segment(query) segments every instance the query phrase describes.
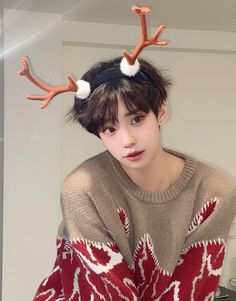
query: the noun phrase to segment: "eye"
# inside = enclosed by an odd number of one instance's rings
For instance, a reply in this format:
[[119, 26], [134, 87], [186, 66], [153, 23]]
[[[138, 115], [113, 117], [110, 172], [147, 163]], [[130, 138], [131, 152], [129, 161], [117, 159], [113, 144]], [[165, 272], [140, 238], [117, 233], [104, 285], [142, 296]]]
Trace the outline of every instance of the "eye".
[[133, 117], [131, 123], [134, 124], [139, 123], [147, 116], [143, 115], [136, 115], [135, 117], [134, 115], [134, 119]]
[[107, 135], [111, 135], [115, 132], [115, 128], [111, 127], [105, 127], [102, 129], [102, 133], [106, 134]]

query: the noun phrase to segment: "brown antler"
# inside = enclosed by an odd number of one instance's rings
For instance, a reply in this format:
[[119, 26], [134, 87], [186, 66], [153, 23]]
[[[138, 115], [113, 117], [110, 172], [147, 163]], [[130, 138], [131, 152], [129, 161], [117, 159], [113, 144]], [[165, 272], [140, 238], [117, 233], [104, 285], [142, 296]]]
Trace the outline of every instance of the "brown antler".
[[27, 99], [33, 100], [44, 101], [43, 105], [41, 106], [41, 110], [42, 109], [46, 108], [53, 98], [54, 97], [59, 94], [65, 92], [76, 92], [78, 88], [76, 82], [71, 75], [66, 76], [68, 77], [69, 84], [66, 86], [50, 86], [44, 83], [37, 78], [30, 72], [29, 65], [28, 61], [26, 57], [24, 57], [21, 59], [23, 66], [23, 70], [17, 73], [21, 76], [24, 76], [37, 86], [48, 93], [49, 94], [45, 95], [31, 96], [33, 95], [27, 96]]
[[131, 10], [139, 14], [141, 23], [142, 35], [139, 42], [136, 47], [130, 55], [127, 51], [124, 52], [124, 56], [127, 60], [130, 65], [133, 65], [140, 52], [141, 52], [143, 48], [149, 45], [157, 45], [162, 46], [167, 45], [167, 42], [162, 41], [158, 41], [158, 39], [160, 35], [164, 28], [164, 25], [161, 25], [154, 34], [151, 39], [148, 40], [147, 35], [147, 31], [146, 18], [145, 14], [149, 13], [150, 11], [149, 7], [144, 7], [132, 6]]

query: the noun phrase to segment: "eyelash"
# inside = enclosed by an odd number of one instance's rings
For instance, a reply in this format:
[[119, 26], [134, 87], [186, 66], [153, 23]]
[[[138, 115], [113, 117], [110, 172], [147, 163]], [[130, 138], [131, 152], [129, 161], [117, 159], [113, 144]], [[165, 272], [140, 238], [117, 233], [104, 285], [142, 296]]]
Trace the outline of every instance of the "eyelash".
[[135, 115], [133, 119], [137, 118], [141, 118], [142, 121], [145, 116], [143, 115], [136, 115], [136, 117]]
[[113, 128], [111, 127], [106, 126], [108, 127], [103, 127], [101, 131], [103, 133], [105, 133], [107, 130]]

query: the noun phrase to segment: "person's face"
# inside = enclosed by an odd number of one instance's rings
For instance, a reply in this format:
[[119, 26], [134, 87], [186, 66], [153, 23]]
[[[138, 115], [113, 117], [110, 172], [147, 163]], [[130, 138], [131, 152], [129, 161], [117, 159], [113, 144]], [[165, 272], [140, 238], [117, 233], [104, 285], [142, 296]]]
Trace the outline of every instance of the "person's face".
[[[121, 164], [126, 169], [140, 169], [148, 167], [154, 160], [161, 148], [160, 141], [160, 134], [159, 125], [165, 123], [167, 112], [167, 108], [165, 104], [163, 104], [157, 118], [153, 111], [146, 113], [141, 111], [137, 113], [130, 113], [126, 108], [122, 101], [119, 101], [118, 106], [118, 124], [106, 123], [99, 133], [102, 142], [107, 149]], [[128, 155], [134, 152], [141, 152], [143, 153], [130, 157]]]

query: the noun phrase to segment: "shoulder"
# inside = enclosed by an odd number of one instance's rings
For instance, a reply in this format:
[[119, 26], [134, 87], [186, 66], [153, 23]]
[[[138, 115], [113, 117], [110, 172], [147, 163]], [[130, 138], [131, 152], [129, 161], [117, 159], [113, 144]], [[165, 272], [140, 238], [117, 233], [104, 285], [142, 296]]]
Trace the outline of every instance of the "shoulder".
[[105, 150], [105, 152], [99, 154], [86, 160], [73, 170], [64, 180], [61, 191], [61, 206], [63, 214], [68, 223], [76, 220], [76, 224], [78, 225], [78, 219], [85, 222], [79, 227], [84, 227], [87, 221], [91, 225], [98, 225], [102, 220], [109, 219], [113, 219], [116, 215], [118, 218], [116, 206], [111, 201], [112, 198], [118, 196], [118, 193], [112, 188], [116, 186], [112, 175], [111, 168], [108, 163], [109, 159]]
[[236, 181], [225, 171], [221, 168], [209, 163], [202, 161], [204, 160], [199, 160], [196, 156], [188, 154], [174, 150], [166, 149], [169, 152], [179, 157], [185, 159], [185, 165], [183, 173], [185, 178], [184, 179], [186, 183], [188, 179], [189, 180], [187, 188], [195, 192], [197, 189], [197, 193], [213, 195], [211, 194], [224, 195], [231, 195], [236, 197]]
[[211, 164], [200, 161], [198, 161], [198, 166], [196, 172], [195, 178], [199, 178], [197, 180], [198, 182], [196, 194], [196, 201], [195, 205], [197, 209], [209, 207], [211, 204], [216, 202], [218, 210], [217, 211], [221, 216], [227, 217], [231, 219], [236, 213], [236, 184], [234, 179], [225, 171], [218, 167], [214, 166]]
[[84, 193], [88, 192], [95, 186], [97, 186], [98, 182], [107, 181], [104, 179], [109, 179], [111, 174], [108, 162], [107, 163], [108, 158], [105, 151], [94, 156], [88, 159], [83, 162], [72, 171], [68, 175], [65, 179], [62, 186], [62, 194], [64, 195], [70, 193]]
[[73, 170], [68, 174], [63, 183], [62, 187], [62, 191], [67, 191], [68, 189], [70, 190], [74, 188], [79, 189], [77, 188], [82, 188], [86, 189], [86, 187], [91, 185], [91, 181], [94, 181], [94, 179], [98, 179], [98, 175], [103, 176], [103, 174], [107, 173], [106, 158], [106, 151], [88, 159], [79, 165]]
[[195, 204], [197, 209], [207, 204], [213, 200], [218, 200], [219, 207], [231, 209], [232, 213], [236, 213], [236, 182], [234, 178], [221, 168], [209, 163], [199, 159], [194, 156], [180, 152], [173, 152], [186, 160], [186, 165], [195, 166], [190, 170], [192, 171], [190, 180], [188, 184], [188, 192], [194, 196]]
[[201, 178], [200, 182], [200, 186], [202, 190], [209, 191], [221, 196], [234, 196], [236, 199], [236, 181], [225, 171], [218, 167], [216, 167], [211, 164], [200, 161], [199, 160], [198, 167], [198, 172]]
[[194, 195], [193, 209], [191, 221], [189, 229], [189, 234], [191, 233], [192, 240], [199, 240], [199, 237], [206, 239], [211, 239], [222, 238], [226, 240], [231, 225], [236, 213], [236, 184], [234, 179], [225, 171], [220, 168], [208, 163], [198, 160], [197, 168], [193, 177], [193, 181], [195, 181], [194, 189], [192, 191]]

